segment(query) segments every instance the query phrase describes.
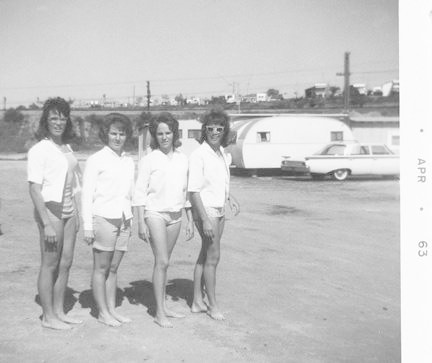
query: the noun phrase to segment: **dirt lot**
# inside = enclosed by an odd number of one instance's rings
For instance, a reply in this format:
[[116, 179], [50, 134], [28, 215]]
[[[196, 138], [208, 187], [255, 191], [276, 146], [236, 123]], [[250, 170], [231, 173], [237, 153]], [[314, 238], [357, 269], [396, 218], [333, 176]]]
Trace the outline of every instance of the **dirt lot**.
[[205, 315], [188, 313], [192, 297], [192, 270], [199, 247], [198, 237], [186, 243], [183, 230], [176, 247], [170, 269], [168, 294], [171, 305], [189, 314], [185, 319], [175, 320], [173, 329], [163, 329], [154, 324], [151, 314], [154, 301], [151, 288], [152, 256], [150, 248], [134, 236], [119, 272], [119, 310], [133, 319], [132, 323], [116, 328], [109, 328], [98, 323], [94, 317], [95, 309], [89, 285], [92, 262], [91, 251], [78, 235], [74, 264], [71, 271], [67, 303], [69, 313], [84, 319], [84, 323], [70, 331], [62, 332], [42, 329], [39, 319], [41, 309], [37, 302], [36, 282], [39, 264], [39, 251], [36, 226], [33, 221], [31, 203], [27, 190], [24, 161], [0, 161], [0, 196], [2, 200], [0, 219], [4, 235], [0, 237], [0, 250], [4, 260], [0, 267], [0, 362], [256, 362], [400, 362], [399, 184], [396, 180], [352, 180], [345, 182], [313, 182], [306, 179], [232, 177], [232, 190], [242, 204], [242, 213], [236, 217], [229, 216], [222, 244], [222, 257], [218, 272], [218, 298], [227, 318], [226, 322], [215, 322]]

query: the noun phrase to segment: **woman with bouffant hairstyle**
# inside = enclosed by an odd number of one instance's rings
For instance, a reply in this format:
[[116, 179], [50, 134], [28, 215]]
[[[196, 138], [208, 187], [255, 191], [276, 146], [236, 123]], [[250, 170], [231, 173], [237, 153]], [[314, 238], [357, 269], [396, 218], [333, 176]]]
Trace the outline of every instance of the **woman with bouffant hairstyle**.
[[181, 318], [186, 315], [168, 308], [166, 301], [166, 292], [167, 272], [171, 255], [179, 234], [182, 218], [182, 210], [186, 208], [186, 214], [188, 221], [186, 229], [186, 235], [189, 240], [193, 235], [193, 222], [187, 195], [188, 160], [186, 156], [176, 149], [180, 145], [179, 138], [179, 122], [169, 113], [165, 112], [151, 118], [149, 130], [152, 137], [151, 146], [153, 150], [140, 161], [138, 174], [133, 201], [133, 205], [137, 206], [138, 212], [138, 224], [139, 238], [150, 244], [154, 254], [153, 287], [156, 303], [156, 310], [155, 323], [165, 328], [169, 328], [173, 326], [168, 317]]
[[64, 296], [72, 263], [76, 236], [79, 226], [75, 196], [79, 182], [80, 174], [78, 162], [67, 142], [71, 140], [73, 135], [69, 104], [63, 99], [58, 97], [49, 99], [44, 104], [36, 137], [41, 140], [28, 151], [28, 172], [29, 192], [35, 208], [34, 213], [40, 236], [41, 264], [38, 280], [38, 291], [43, 312], [42, 319], [42, 325], [47, 328], [62, 330], [70, 329], [71, 325], [82, 322], [64, 314]]
[[[188, 189], [193, 210], [193, 217], [201, 238], [201, 249], [194, 269], [194, 296], [191, 309], [193, 313], [206, 312], [212, 319], [221, 320], [225, 319], [216, 301], [216, 270], [220, 257], [220, 244], [225, 222], [225, 202], [229, 205], [235, 215], [239, 213], [239, 204], [229, 191], [230, 172], [229, 168], [230, 158], [224, 151], [223, 146], [227, 146], [230, 129], [229, 116], [222, 110], [213, 108], [202, 117], [202, 131], [200, 141], [201, 145], [190, 154], [189, 165], [189, 174]], [[208, 305], [203, 301], [206, 294], [208, 299]]]
[[75, 136], [73, 129], [73, 125], [70, 116], [70, 106], [68, 102], [62, 98], [57, 97], [55, 98], [50, 98], [44, 103], [38, 129], [35, 136], [39, 140], [45, 139], [50, 137], [49, 124], [48, 120], [51, 111], [55, 110], [65, 118], [66, 122], [63, 133], [61, 136], [61, 140], [63, 143], [67, 143], [71, 141]]
[[132, 127], [131, 122], [124, 114], [112, 113], [105, 116], [103, 123], [100, 128], [99, 136], [105, 146], [87, 159], [83, 180], [82, 197], [82, 210], [84, 234], [84, 240], [93, 247], [92, 291], [99, 311], [98, 321], [107, 325], [115, 327], [131, 321], [130, 319], [118, 313], [116, 308], [117, 273], [121, 261], [127, 249], [131, 233], [131, 224], [132, 216], [131, 203], [134, 181], [134, 161], [124, 151], [125, 142], [132, 136]]

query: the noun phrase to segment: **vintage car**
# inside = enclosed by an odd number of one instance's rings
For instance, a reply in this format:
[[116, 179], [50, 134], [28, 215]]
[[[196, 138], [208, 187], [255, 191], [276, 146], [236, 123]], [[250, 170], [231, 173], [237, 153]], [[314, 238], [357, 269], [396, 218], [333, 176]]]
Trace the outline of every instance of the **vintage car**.
[[311, 156], [305, 158], [310, 174], [313, 179], [324, 179], [328, 174], [337, 180], [344, 180], [351, 175], [369, 175], [392, 176], [398, 176], [400, 172], [399, 156], [395, 154], [384, 144], [365, 144], [356, 142], [350, 143], [339, 142], [326, 145], [323, 149]]

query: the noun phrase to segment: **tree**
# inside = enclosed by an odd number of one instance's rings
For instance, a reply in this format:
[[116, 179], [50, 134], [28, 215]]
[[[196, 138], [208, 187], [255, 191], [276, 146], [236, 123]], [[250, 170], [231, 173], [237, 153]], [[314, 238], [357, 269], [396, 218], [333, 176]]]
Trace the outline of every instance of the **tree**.
[[9, 108], [4, 114], [3, 119], [5, 122], [15, 123], [19, 123], [23, 121], [24, 120], [24, 116], [20, 111], [13, 108]]
[[280, 95], [279, 90], [271, 88], [269, 89], [268, 89], [266, 93], [269, 98], [279, 99], [280, 97]]
[[33, 103], [27, 108], [30, 110], [39, 110], [39, 106], [35, 103]]
[[216, 105], [224, 105], [226, 104], [226, 100], [224, 96], [212, 96], [210, 102], [209, 100], [209, 104]]
[[175, 101], [179, 104], [177, 105], [184, 106], [186, 102], [186, 100], [181, 93], [175, 96]]

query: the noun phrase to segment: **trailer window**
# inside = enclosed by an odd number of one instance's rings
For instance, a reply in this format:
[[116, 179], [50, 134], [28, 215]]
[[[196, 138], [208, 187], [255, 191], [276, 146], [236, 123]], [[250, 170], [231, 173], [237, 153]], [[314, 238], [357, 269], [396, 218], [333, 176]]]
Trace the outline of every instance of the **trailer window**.
[[270, 142], [270, 132], [257, 132], [257, 142]]
[[391, 145], [398, 146], [400, 145], [400, 136], [398, 135], [392, 135], [391, 140]]
[[199, 129], [189, 129], [188, 132], [188, 138], [190, 139], [194, 139], [199, 140], [201, 136], [201, 130]]
[[179, 139], [182, 139], [183, 137], [183, 130], [181, 129], [178, 130], [179, 134]]
[[336, 132], [332, 131], [330, 137], [331, 135], [331, 140], [329, 141], [343, 141], [343, 133], [342, 131], [338, 131]]

